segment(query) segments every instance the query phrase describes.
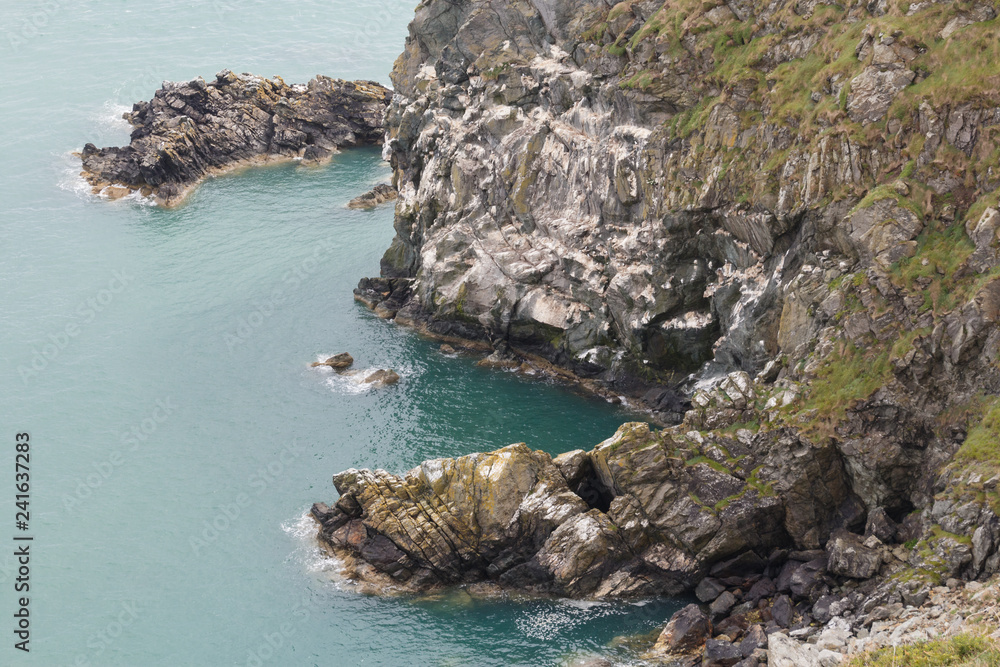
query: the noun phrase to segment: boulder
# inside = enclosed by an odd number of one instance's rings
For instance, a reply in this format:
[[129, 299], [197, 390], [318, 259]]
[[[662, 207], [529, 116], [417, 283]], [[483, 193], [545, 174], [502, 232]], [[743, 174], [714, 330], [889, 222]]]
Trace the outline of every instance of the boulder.
[[753, 655], [756, 650], [762, 648], [766, 649], [768, 644], [768, 637], [761, 625], [755, 624], [749, 628], [745, 636], [739, 645], [742, 655], [747, 658]]
[[859, 579], [868, 579], [877, 573], [882, 564], [882, 556], [880, 551], [866, 547], [859, 536], [845, 530], [841, 530], [834, 533], [826, 547], [828, 556], [827, 566], [830, 572], [839, 575]]
[[713, 619], [717, 619], [728, 614], [730, 610], [734, 607], [737, 601], [735, 596], [730, 591], [725, 591], [715, 599], [709, 606]]
[[890, 543], [895, 540], [898, 530], [896, 523], [893, 521], [884, 508], [879, 507], [870, 511], [866, 521], [865, 536], [874, 536], [884, 543]]
[[743, 657], [739, 647], [728, 641], [722, 641], [715, 639], [707, 639], [705, 647], [703, 661], [702, 663], [703, 667], [731, 667], [741, 661]]
[[780, 595], [773, 599], [771, 610], [771, 614], [772, 618], [777, 625], [782, 628], [787, 628], [791, 626], [794, 618], [794, 609], [791, 599], [786, 595]]
[[714, 578], [706, 577], [700, 581], [698, 585], [695, 589], [695, 595], [702, 603], [708, 603], [714, 600], [726, 590], [726, 585]]
[[820, 658], [820, 649], [807, 643], [801, 643], [783, 633], [777, 632], [769, 635], [767, 655], [768, 659], [768, 667], [821, 667]]
[[666, 654], [677, 653], [688, 653], [700, 649], [711, 635], [712, 631], [712, 624], [708, 616], [702, 611], [698, 605], [692, 604], [685, 607], [673, 615], [659, 636], [654, 646], [654, 653]]

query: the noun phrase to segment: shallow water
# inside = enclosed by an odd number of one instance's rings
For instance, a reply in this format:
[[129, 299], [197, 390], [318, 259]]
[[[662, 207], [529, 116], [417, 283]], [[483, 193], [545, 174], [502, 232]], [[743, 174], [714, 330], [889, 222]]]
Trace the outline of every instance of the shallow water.
[[[634, 415], [550, 384], [477, 368], [469, 357], [441, 355], [436, 344], [378, 318], [353, 302], [351, 290], [362, 276], [373, 275], [393, 233], [391, 207], [370, 212], [346, 210], [345, 202], [389, 176], [377, 149], [347, 151], [321, 169], [285, 164], [210, 179], [176, 210], [154, 208], [137, 198], [107, 203], [88, 194], [71, 153], [89, 141], [102, 145], [126, 143], [128, 128], [119, 116], [135, 100], [149, 98], [162, 79], [183, 80], [229, 68], [301, 83], [316, 74], [387, 81], [391, 63], [401, 49], [412, 2], [301, 2], [291, 5], [235, 0], [183, 8], [160, 0], [141, 4], [45, 2], [3, 5], [0, 161], [3, 165], [0, 261], [0, 311], [4, 316], [0, 412], [11, 461], [15, 432], [30, 431], [32, 439], [32, 652], [14, 651], [10, 627], [0, 621], [0, 664], [46, 665], [447, 665], [558, 664], [581, 652], [602, 651], [616, 635], [647, 631], [664, 622], [675, 603], [591, 604], [562, 601], [476, 601], [460, 591], [425, 600], [370, 598], [338, 586], [314, 547], [305, 514], [312, 501], [336, 499], [330, 476], [346, 467], [378, 467], [401, 473], [426, 458], [459, 455], [521, 441], [553, 453], [595, 445]], [[307, 363], [346, 349], [360, 368], [392, 367], [403, 377], [398, 387], [366, 391]], [[10, 619], [14, 605], [12, 555], [0, 555], [0, 615]], [[9, 507], [14, 491], [12, 473], [0, 475], [0, 504]], [[13, 515], [0, 523], [0, 540], [11, 543]]]

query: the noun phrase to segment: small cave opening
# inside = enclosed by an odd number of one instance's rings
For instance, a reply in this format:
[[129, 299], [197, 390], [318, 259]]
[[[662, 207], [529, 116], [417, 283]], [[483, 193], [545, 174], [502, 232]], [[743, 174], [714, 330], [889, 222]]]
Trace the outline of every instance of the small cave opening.
[[615, 493], [602, 482], [594, 469], [591, 462], [587, 460], [581, 471], [576, 483], [570, 485], [572, 490], [592, 509], [597, 509], [603, 513], [608, 512]]
[[886, 512], [890, 519], [898, 524], [902, 523], [906, 518], [910, 514], [914, 511], [915, 507], [913, 503], [907, 499], [898, 499], [896, 502], [886, 507]]

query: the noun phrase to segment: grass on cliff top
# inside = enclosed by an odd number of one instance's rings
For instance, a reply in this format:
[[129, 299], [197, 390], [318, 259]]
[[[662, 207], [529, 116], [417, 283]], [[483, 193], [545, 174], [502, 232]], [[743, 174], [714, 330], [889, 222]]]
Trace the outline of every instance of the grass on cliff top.
[[847, 663], [845, 667], [991, 667], [1000, 666], [1000, 644], [984, 636], [962, 634], [945, 639], [887, 648], [857, 656]]

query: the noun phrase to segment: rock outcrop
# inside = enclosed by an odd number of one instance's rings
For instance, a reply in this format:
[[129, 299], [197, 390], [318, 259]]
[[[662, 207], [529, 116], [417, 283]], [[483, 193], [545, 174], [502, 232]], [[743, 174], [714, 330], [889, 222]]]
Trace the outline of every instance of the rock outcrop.
[[818, 549], [836, 527], [864, 525], [863, 503], [850, 491], [845, 471], [831, 446], [815, 446], [785, 428], [756, 435], [744, 430], [734, 437], [708, 436], [678, 428], [654, 434], [645, 424], [625, 424], [615, 436], [589, 452], [575, 451], [555, 458], [518, 444], [491, 453], [429, 461], [402, 477], [379, 471], [347, 471], [333, 480], [342, 497], [333, 508], [317, 505], [313, 514], [322, 525], [321, 540], [334, 552], [366, 567], [353, 567], [355, 576], [419, 591], [449, 584], [491, 581], [508, 588], [582, 597], [676, 594], [689, 589], [711, 572], [720, 577], [762, 574], [774, 549], [791, 546], [801, 550]]
[[[404, 477], [361, 471], [337, 479], [343, 505], [315, 510], [324, 544], [346, 558], [355, 576], [413, 590], [471, 581], [563, 595], [603, 597], [695, 590], [717, 635], [698, 649], [719, 662], [780, 660], [836, 661], [845, 618], [853, 632], [896, 617], [904, 605], [918, 606], [940, 583], [985, 579], [1000, 572], [1000, 455], [1000, 271], [998, 193], [1000, 99], [988, 82], [997, 47], [993, 7], [935, 3], [695, 2], [505, 2], [427, 0], [418, 7], [404, 51], [395, 65], [385, 144], [397, 190], [396, 237], [382, 260], [382, 277], [362, 280], [355, 296], [386, 319], [488, 348], [490, 364], [514, 368], [522, 358], [539, 358], [621, 393], [640, 397], [659, 422], [677, 424], [657, 434], [631, 424], [605, 444], [555, 458], [519, 449], [536, 480], [511, 497], [484, 541], [475, 498], [497, 495], [473, 462], [499, 453], [429, 465], [462, 468], [442, 486], [417, 470]], [[824, 623], [829, 633], [808, 649], [794, 646]], [[787, 630], [772, 646], [753, 640], [755, 623], [769, 634]]]
[[388, 184], [378, 184], [370, 191], [351, 200], [348, 204], [348, 208], [357, 209], [368, 209], [373, 208], [381, 204], [397, 199], [398, 194], [394, 188]]
[[134, 128], [129, 146], [99, 149], [90, 143], [82, 150], [83, 176], [96, 192], [115, 198], [137, 191], [165, 205], [175, 204], [204, 177], [243, 165], [294, 158], [315, 162], [327, 158], [341, 147], [376, 144], [383, 140], [383, 117], [392, 92], [373, 81], [344, 81], [319, 75], [307, 84], [288, 85], [279, 77], [268, 79], [224, 70], [210, 83], [200, 78], [181, 83], [165, 82], [149, 102], [139, 102], [124, 116]]

